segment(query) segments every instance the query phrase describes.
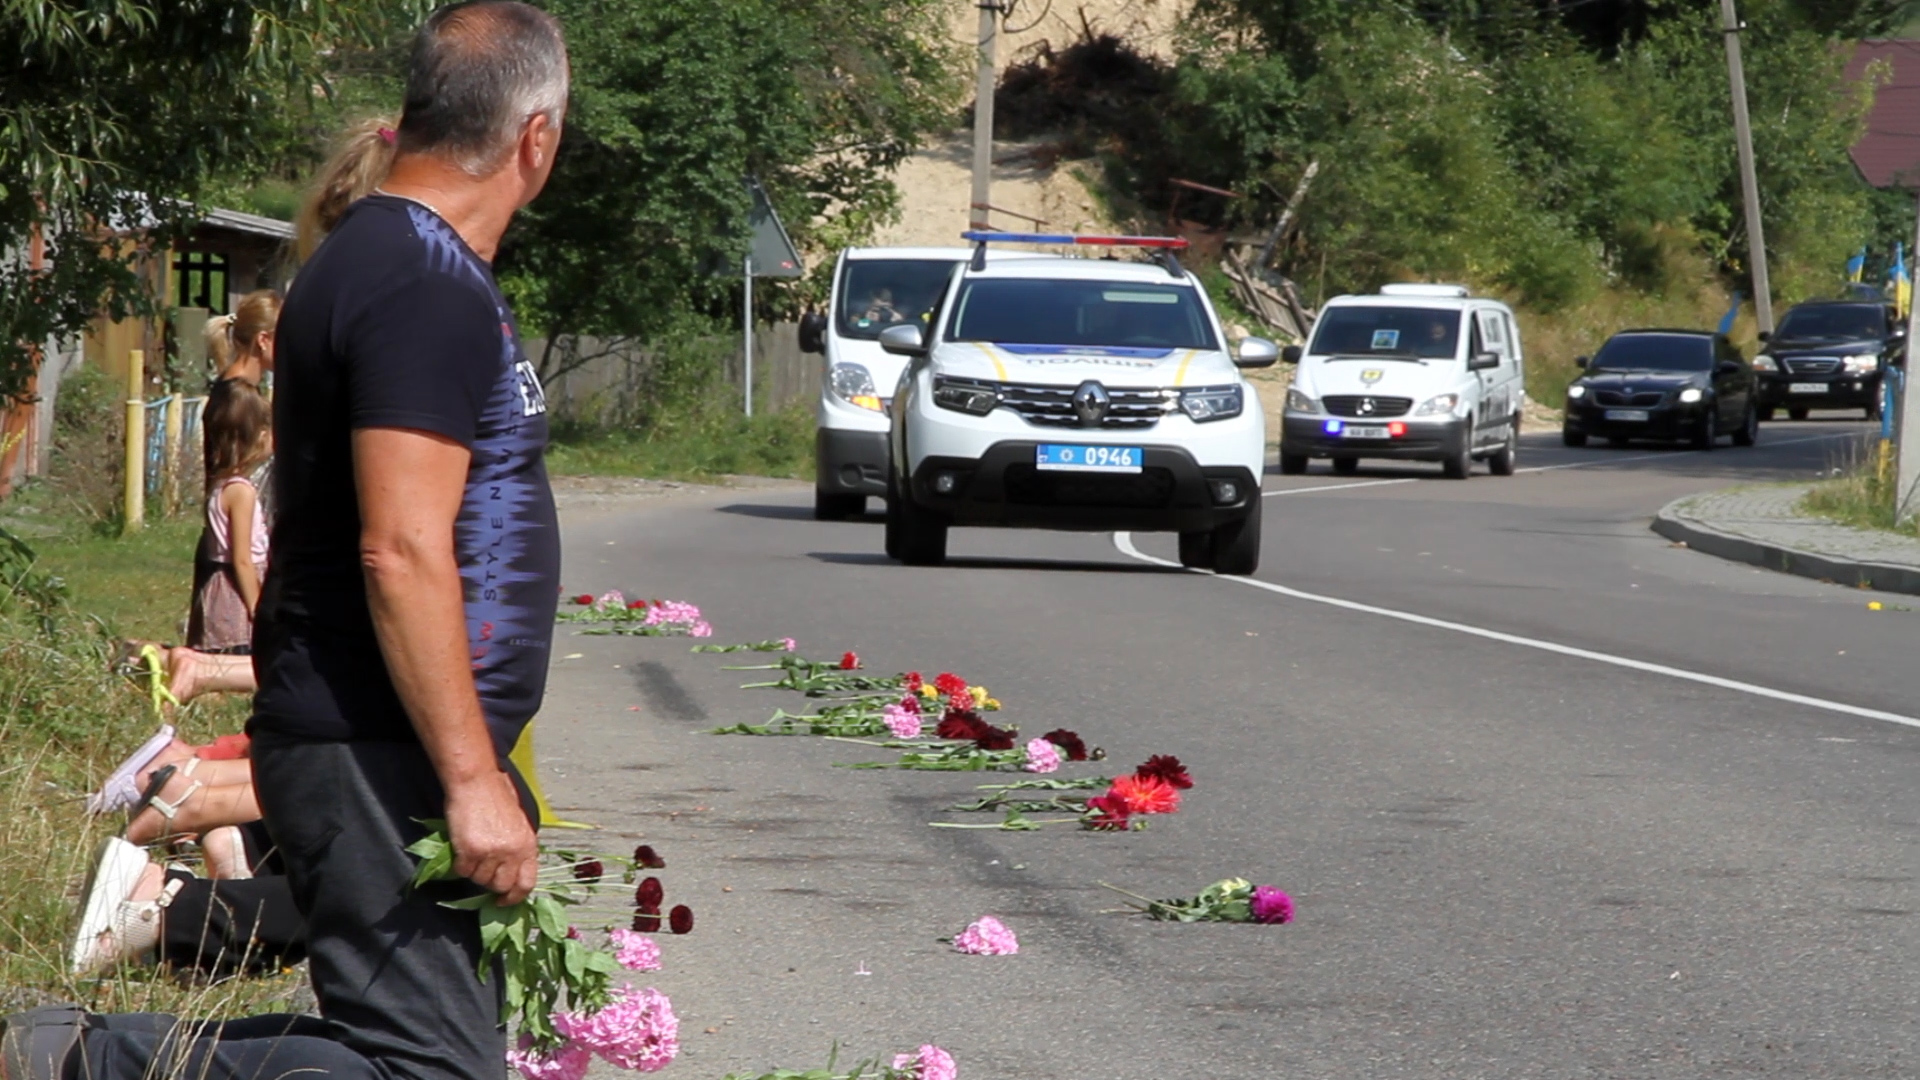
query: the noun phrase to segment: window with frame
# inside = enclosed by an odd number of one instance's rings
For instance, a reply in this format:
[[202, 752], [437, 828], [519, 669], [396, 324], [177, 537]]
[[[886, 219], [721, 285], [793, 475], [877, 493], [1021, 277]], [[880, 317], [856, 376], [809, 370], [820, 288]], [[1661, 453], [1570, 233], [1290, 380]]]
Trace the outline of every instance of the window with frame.
[[174, 305], [185, 308], [202, 308], [214, 314], [227, 314], [230, 273], [230, 263], [226, 256], [218, 253], [189, 251], [176, 253], [172, 266], [175, 285]]

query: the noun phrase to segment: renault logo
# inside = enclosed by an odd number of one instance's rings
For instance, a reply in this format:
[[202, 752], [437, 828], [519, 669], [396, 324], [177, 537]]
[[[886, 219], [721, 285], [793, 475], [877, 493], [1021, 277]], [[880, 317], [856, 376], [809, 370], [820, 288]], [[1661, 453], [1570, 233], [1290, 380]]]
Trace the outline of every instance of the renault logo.
[[1097, 427], [1107, 415], [1111, 402], [1110, 395], [1099, 382], [1090, 380], [1082, 383], [1073, 394], [1071, 400], [1076, 415], [1082, 427]]

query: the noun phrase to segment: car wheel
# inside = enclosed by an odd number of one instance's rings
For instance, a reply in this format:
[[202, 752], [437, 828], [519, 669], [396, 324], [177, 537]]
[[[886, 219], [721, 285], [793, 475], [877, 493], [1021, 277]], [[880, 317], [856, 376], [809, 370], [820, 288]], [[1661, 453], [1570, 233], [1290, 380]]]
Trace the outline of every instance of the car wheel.
[[1791, 420], [1798, 421], [1803, 421], [1807, 419], [1809, 414], [1809, 410], [1805, 408], [1789, 408], [1788, 415]]
[[948, 529], [947, 523], [931, 513], [916, 506], [905, 496], [896, 496], [887, 500], [886, 547], [890, 556], [907, 565], [939, 565], [945, 561]]
[[860, 516], [865, 513], [866, 497], [858, 494], [836, 494], [816, 491], [814, 509], [814, 519], [825, 521], [836, 521]]
[[1755, 445], [1759, 427], [1759, 419], [1757, 410], [1750, 404], [1745, 413], [1744, 421], [1740, 429], [1733, 433], [1733, 442], [1735, 446], [1748, 447]]
[[1473, 426], [1473, 419], [1469, 415], [1460, 446], [1442, 459], [1443, 475], [1449, 479], [1462, 480], [1470, 478], [1473, 464], [1471, 445]]
[[1489, 470], [1492, 475], [1505, 477], [1514, 475], [1516, 467], [1520, 420], [1516, 415], [1510, 424], [1507, 439], [1503, 446], [1489, 458]]
[[1776, 407], [1767, 406], [1759, 409], [1758, 414], [1759, 420], [1763, 422], [1771, 422], [1775, 420], [1776, 416]]
[[1178, 552], [1180, 564], [1184, 567], [1196, 569], [1210, 569], [1214, 566], [1213, 531], [1195, 531], [1178, 533]]
[[1586, 446], [1588, 439], [1587, 434], [1563, 428], [1562, 437], [1564, 446], [1576, 448]]
[[1309, 456], [1302, 454], [1289, 454], [1283, 451], [1279, 456], [1279, 472], [1284, 475], [1301, 475], [1307, 471]]
[[1719, 435], [1716, 402], [1710, 400], [1705, 403], [1706, 407], [1698, 430], [1690, 442], [1694, 450], [1709, 451], [1714, 449]]
[[1351, 457], [1336, 457], [1331, 460], [1332, 469], [1334, 473], [1342, 475], [1352, 475], [1358, 471], [1359, 459]]
[[1211, 534], [1212, 564], [1216, 573], [1224, 575], [1244, 576], [1253, 574], [1257, 570], [1260, 557], [1262, 508], [1264, 499], [1254, 498], [1247, 516], [1215, 528]]

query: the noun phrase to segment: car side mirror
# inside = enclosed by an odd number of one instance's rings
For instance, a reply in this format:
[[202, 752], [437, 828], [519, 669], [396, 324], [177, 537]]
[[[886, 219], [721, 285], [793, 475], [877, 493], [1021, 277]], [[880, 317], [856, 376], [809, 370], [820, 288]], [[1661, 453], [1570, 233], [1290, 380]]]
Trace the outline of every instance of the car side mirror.
[[1263, 368], [1272, 366], [1279, 359], [1279, 347], [1272, 341], [1258, 337], [1246, 337], [1240, 342], [1234, 362], [1235, 366], [1242, 369]]
[[1483, 352], [1468, 357], [1468, 370], [1481, 370], [1495, 368], [1500, 364], [1500, 358], [1498, 354], [1491, 352]]
[[1289, 345], [1282, 348], [1280, 356], [1281, 360], [1289, 364], [1298, 364], [1302, 358], [1303, 352], [1301, 345]]
[[1772, 332], [1763, 330], [1758, 333], [1757, 337], [1760, 342], [1764, 343], [1769, 341], [1772, 337]]
[[801, 351], [807, 353], [824, 353], [825, 337], [827, 326], [826, 316], [818, 311], [808, 311], [801, 316], [797, 327], [798, 345]]
[[1905, 325], [1896, 324], [1890, 328], [1888, 336], [1889, 340], [1896, 341], [1904, 340], [1907, 335], [1907, 329]]
[[910, 323], [903, 323], [890, 326], [880, 332], [878, 339], [881, 348], [887, 353], [910, 357], [918, 357], [927, 354], [921, 326]]
[[1574, 366], [1578, 369], [1585, 369], [1590, 361], [1588, 356], [1576, 356], [1574, 359]]

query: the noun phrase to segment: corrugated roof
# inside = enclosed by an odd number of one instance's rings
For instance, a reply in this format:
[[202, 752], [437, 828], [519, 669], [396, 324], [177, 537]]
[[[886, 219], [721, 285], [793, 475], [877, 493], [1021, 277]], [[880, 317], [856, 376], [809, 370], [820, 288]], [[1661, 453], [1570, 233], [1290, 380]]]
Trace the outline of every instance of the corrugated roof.
[[1891, 66], [1892, 81], [1877, 88], [1865, 135], [1849, 151], [1861, 175], [1874, 187], [1920, 187], [1920, 40], [1869, 39], [1858, 43], [1847, 65], [1845, 74], [1850, 81], [1864, 79], [1869, 64], [1882, 59]]
[[262, 216], [228, 209], [212, 209], [205, 214], [201, 222], [206, 225], [282, 240], [292, 240], [296, 233], [292, 223]]

